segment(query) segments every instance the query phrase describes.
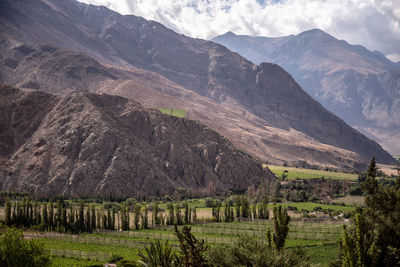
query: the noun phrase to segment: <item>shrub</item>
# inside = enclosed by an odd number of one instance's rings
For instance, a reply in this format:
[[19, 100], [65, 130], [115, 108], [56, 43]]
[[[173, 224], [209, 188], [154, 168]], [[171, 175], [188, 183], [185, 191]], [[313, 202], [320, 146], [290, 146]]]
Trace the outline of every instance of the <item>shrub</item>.
[[322, 211], [322, 207], [318, 206], [317, 206], [313, 208], [313, 211], [317, 211], [318, 212]]
[[351, 195], [362, 195], [363, 193], [360, 185], [356, 185], [351, 187], [350, 186], [349, 193]]
[[219, 266], [223, 267], [238, 266], [288, 266], [294, 267], [295, 266], [308, 266], [307, 262], [307, 258], [303, 250], [296, 249], [284, 250], [276, 250], [260, 241], [248, 236], [239, 239], [232, 244], [228, 245], [223, 245], [214, 247], [205, 253], [205, 257], [209, 266]]
[[23, 267], [50, 266], [50, 257], [47, 252], [42, 245], [35, 240], [27, 240], [23, 239], [22, 231], [11, 228], [7, 228], [5, 233], [0, 236], [0, 266], [17, 267]]
[[171, 245], [166, 241], [163, 245], [160, 240], [158, 240], [150, 243], [150, 246], [146, 247], [144, 251], [139, 251], [139, 257], [142, 259], [138, 261], [139, 266], [161, 266], [166, 267], [173, 266], [177, 265], [177, 261], [178, 259]]

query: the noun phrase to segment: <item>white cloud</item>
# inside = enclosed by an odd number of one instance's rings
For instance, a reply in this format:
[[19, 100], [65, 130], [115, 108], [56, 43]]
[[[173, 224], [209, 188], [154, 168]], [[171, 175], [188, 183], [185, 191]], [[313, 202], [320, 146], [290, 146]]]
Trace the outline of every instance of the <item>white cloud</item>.
[[178, 32], [193, 37], [208, 39], [220, 34], [230, 31], [240, 34], [271, 36], [279, 36], [299, 33], [312, 28], [319, 28], [340, 39], [344, 39], [350, 43], [363, 45], [369, 49], [381, 51], [395, 61], [400, 61], [400, 0], [271, 0], [258, 1], [254, 0], [141, 0], [80, 0], [80, 1], [97, 5], [103, 5], [122, 14], [132, 14], [157, 21]]

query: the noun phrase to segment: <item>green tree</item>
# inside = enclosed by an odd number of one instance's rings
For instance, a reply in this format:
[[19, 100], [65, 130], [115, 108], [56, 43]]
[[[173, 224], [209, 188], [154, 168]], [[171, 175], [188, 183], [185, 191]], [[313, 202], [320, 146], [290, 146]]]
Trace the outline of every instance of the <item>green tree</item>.
[[112, 217], [111, 212], [109, 207], [107, 210], [107, 228], [105, 229], [112, 230], [112, 220], [111, 215]]
[[91, 206], [91, 227], [92, 231], [96, 229], [96, 209], [94, 204], [92, 205]]
[[159, 203], [155, 202], [152, 209], [152, 226], [157, 225], [161, 224], [160, 223], [159, 214], [159, 209], [158, 204]]
[[348, 231], [344, 225], [344, 229], [341, 242], [342, 264], [343, 267], [361, 266], [376, 266], [378, 254], [380, 253], [373, 240], [373, 233], [374, 231], [368, 223], [366, 223], [364, 216], [360, 213], [355, 213], [355, 228], [353, 229], [353, 233]]
[[275, 246], [276, 250], [280, 251], [284, 248], [285, 240], [288, 234], [289, 230], [288, 223], [289, 225], [290, 217], [287, 213], [287, 209], [282, 207], [281, 205], [277, 206], [273, 206], [273, 218], [274, 226], [273, 239]]
[[91, 218], [90, 213], [91, 209], [89, 205], [88, 205], [86, 209], [85, 224], [86, 231], [90, 232], [91, 230]]
[[188, 202], [186, 199], [184, 206], [184, 223], [186, 224], [190, 224], [190, 215]]
[[343, 266], [395, 266], [400, 264], [400, 178], [397, 178], [396, 185], [388, 185], [378, 184], [376, 180], [377, 169], [375, 162], [375, 158], [373, 158], [368, 168], [366, 180], [362, 185], [365, 195], [365, 208], [358, 211], [354, 217], [354, 227], [344, 230], [343, 234], [342, 243], [341, 260]]
[[[141, 208], [140, 204], [137, 203], [134, 207], [134, 219], [135, 229], [138, 230], [139, 228], [139, 221], [141, 212]], [[128, 221], [129, 219], [129, 214], [127, 217]], [[129, 226], [129, 221], [128, 224]]]
[[142, 228], [144, 229], [148, 229], [148, 209], [146, 205], [145, 205], [142, 211], [142, 216], [141, 214], [142, 218], [141, 218], [142, 220]]
[[204, 244], [204, 240], [198, 241], [191, 232], [191, 228], [187, 226], [183, 226], [181, 233], [175, 223], [174, 227], [176, 236], [177, 236], [179, 243], [180, 252], [182, 256], [182, 266], [189, 267], [196, 267], [207, 266], [203, 253], [207, 250], [207, 246]]
[[175, 207], [175, 221], [177, 225], [182, 225], [183, 223], [181, 212], [181, 208], [179, 203], [177, 203]]
[[43, 205], [42, 213], [43, 211], [42, 219], [45, 225], [47, 226], [49, 222], [47, 207], [47, 205], [45, 202]]
[[243, 194], [242, 197], [242, 201], [241, 199], [242, 207], [242, 217], [245, 218], [249, 218], [250, 212], [250, 207], [248, 199]]
[[241, 200], [240, 196], [235, 196], [234, 200], [235, 208], [235, 215], [237, 220], [240, 220], [240, 216], [241, 204]]
[[49, 229], [52, 230], [54, 229], [54, 209], [52, 200], [50, 198], [49, 206], [48, 221]]
[[375, 194], [378, 189], [378, 184], [376, 180], [376, 176], [377, 170], [375, 161], [375, 157], [373, 157], [368, 168], [366, 181], [362, 183], [362, 188], [366, 194], [371, 196], [371, 195]]
[[84, 220], [84, 203], [82, 199], [79, 204], [79, 211], [78, 222], [77, 220], [78, 224], [78, 230], [81, 232], [83, 232], [85, 227]]
[[50, 266], [50, 257], [47, 252], [42, 245], [38, 243], [34, 240], [27, 240], [23, 239], [22, 231], [10, 228], [6, 230], [6, 232], [0, 236], [0, 266], [17, 267], [27, 267], [46, 266]]
[[167, 225], [173, 225], [174, 223], [174, 208], [173, 204], [169, 202], [167, 205], [168, 213]]
[[6, 202], [5, 215], [5, 219], [6, 225], [11, 226], [12, 223], [11, 216], [12, 205], [10, 199], [8, 198], [7, 197]]
[[257, 203], [255, 202], [251, 205], [251, 209], [252, 217], [253, 219], [257, 219], [258, 218], [257, 211]]

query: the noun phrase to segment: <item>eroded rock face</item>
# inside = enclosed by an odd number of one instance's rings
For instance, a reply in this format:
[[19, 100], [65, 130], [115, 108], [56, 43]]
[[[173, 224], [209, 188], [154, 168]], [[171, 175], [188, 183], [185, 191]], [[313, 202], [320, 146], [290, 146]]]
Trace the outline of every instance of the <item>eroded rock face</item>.
[[[256, 185], [262, 179], [272, 179], [272, 173], [264, 170], [260, 165], [250, 158], [236, 151], [227, 140], [205, 126], [197, 122], [161, 114], [156, 110], [147, 110], [135, 101], [111, 95], [99, 95], [86, 92], [74, 92], [64, 97], [55, 97], [38, 92], [24, 92], [8, 87], [1, 87], [1, 95], [8, 95], [8, 99], [25, 110], [34, 109], [43, 105], [51, 107], [39, 119], [40, 123], [22, 145], [16, 146], [1, 175], [2, 190], [26, 191], [41, 195], [91, 196], [111, 194], [121, 196], [163, 195], [181, 191], [202, 195], [229, 190], [243, 190], [252, 185]], [[4, 122], [4, 129], [10, 129], [15, 122], [24, 123], [32, 118], [23, 116], [3, 104], [2, 109], [8, 108], [7, 113], [12, 115], [10, 120]], [[31, 102], [21, 101], [31, 97]], [[2, 135], [0, 142], [5, 143]]]

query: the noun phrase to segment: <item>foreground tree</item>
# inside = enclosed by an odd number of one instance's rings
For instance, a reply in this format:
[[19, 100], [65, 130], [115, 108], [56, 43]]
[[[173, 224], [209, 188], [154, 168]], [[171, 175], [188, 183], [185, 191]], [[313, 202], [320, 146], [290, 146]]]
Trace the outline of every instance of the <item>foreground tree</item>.
[[344, 230], [342, 240], [342, 246], [340, 262], [342, 266], [400, 266], [400, 178], [397, 178], [396, 185], [394, 186], [378, 184], [376, 180], [377, 169], [375, 163], [375, 158], [373, 158], [369, 166], [366, 181], [361, 185], [365, 194], [365, 208], [357, 211], [354, 217], [354, 227]]
[[284, 247], [285, 241], [289, 231], [289, 229], [288, 225], [290, 221], [290, 216], [288, 216], [287, 209], [282, 207], [280, 204], [278, 207], [274, 205], [273, 212], [273, 218], [274, 226], [273, 239], [276, 250], [282, 250]]
[[191, 228], [187, 226], [183, 226], [181, 233], [176, 224], [174, 226], [176, 235], [178, 239], [179, 243], [181, 258], [181, 266], [190, 267], [198, 267], [207, 266], [203, 253], [207, 250], [207, 246], [204, 244], [204, 240], [198, 241], [191, 232]]
[[8, 228], [0, 237], [0, 266], [17, 267], [23, 267], [50, 266], [50, 257], [47, 253], [42, 245], [38, 243], [34, 240], [24, 240], [23, 237], [22, 231], [10, 228]]

